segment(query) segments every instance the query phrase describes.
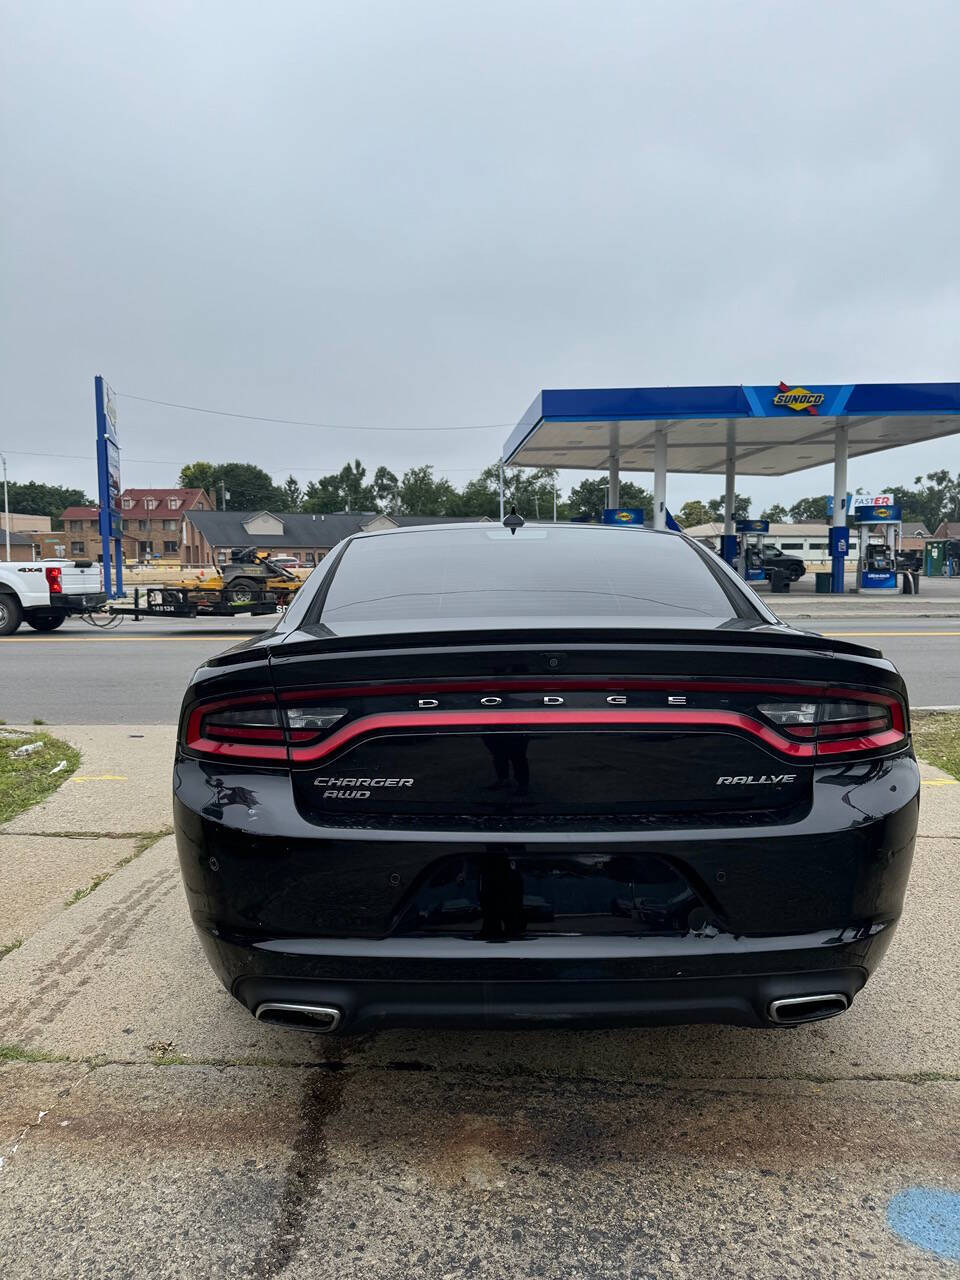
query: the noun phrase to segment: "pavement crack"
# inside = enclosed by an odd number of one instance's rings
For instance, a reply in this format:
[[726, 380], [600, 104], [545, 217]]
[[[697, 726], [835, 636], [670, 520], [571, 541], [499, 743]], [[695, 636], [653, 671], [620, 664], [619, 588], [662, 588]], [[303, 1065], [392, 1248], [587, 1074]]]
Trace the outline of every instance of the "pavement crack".
[[305, 1083], [301, 1103], [299, 1131], [295, 1139], [282, 1190], [272, 1236], [264, 1252], [255, 1260], [251, 1274], [253, 1280], [272, 1280], [282, 1272], [297, 1252], [302, 1242], [309, 1206], [319, 1190], [319, 1181], [330, 1170], [326, 1125], [341, 1107], [345, 1080], [343, 1075], [320, 1070], [312, 1072]]

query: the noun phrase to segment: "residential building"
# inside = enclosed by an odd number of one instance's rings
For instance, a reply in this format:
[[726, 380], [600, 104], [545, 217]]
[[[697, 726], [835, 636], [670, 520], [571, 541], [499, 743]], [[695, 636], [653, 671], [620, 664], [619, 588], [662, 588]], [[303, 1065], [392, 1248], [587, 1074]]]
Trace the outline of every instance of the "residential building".
[[184, 566], [214, 566], [228, 561], [231, 549], [238, 547], [253, 547], [269, 553], [296, 556], [302, 566], [313, 567], [341, 540], [357, 532], [385, 530], [426, 524], [459, 522], [453, 517], [394, 516], [368, 512], [345, 512], [321, 514], [191, 510], [183, 515], [182, 552]]
[[[9, 530], [14, 533], [51, 532], [51, 520], [49, 516], [26, 513], [9, 512]], [[0, 531], [5, 531], [7, 524], [5, 514], [0, 503]]]
[[[178, 564], [182, 562], [181, 541], [184, 513], [192, 511], [211, 511], [215, 505], [214, 499], [201, 488], [152, 489], [125, 489], [121, 495], [121, 514], [123, 529], [122, 547], [124, 560], [128, 562], [166, 562]], [[88, 558], [95, 561], [102, 558], [102, 547], [98, 524], [99, 508], [77, 506], [66, 508], [62, 514], [63, 538], [67, 547], [66, 555]]]
[[[39, 531], [37, 532], [10, 532], [11, 561], [30, 562], [34, 560], [54, 558], [87, 558], [85, 553], [72, 554], [65, 533], [56, 531], [49, 532]], [[0, 531], [0, 561], [5, 555], [5, 532]]]

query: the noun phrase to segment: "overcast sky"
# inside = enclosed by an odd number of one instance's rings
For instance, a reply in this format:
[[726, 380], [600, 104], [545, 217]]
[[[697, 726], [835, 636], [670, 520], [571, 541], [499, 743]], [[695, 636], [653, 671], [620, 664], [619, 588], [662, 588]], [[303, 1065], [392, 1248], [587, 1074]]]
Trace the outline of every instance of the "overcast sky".
[[[611, 0], [346, 1], [142, 0], [115, 3], [0, 0], [1, 160], [0, 442], [14, 479], [77, 484], [94, 493], [92, 375], [101, 371], [119, 392], [261, 415], [368, 426], [504, 424], [492, 430], [449, 433], [362, 432], [269, 426], [119, 400], [125, 484], [174, 484], [181, 463], [195, 459], [255, 461], [280, 479], [291, 470], [304, 482], [358, 455], [369, 467], [432, 463], [459, 484], [497, 456], [509, 429], [541, 387], [960, 379], [960, 6], [954, 1], [760, 3]], [[941, 465], [960, 471], [960, 437], [851, 463], [850, 484], [873, 490]], [[828, 490], [828, 471], [742, 483], [759, 506]], [[673, 476], [668, 504], [719, 493], [720, 480]], [[81, 461], [26, 455], [27, 450], [82, 455]]]

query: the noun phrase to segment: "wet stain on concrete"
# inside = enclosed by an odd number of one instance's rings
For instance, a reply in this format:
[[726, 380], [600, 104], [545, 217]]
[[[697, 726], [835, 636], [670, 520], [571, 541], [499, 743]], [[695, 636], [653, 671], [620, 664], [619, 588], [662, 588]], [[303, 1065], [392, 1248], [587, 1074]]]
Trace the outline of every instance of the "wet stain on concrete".
[[300, 1122], [279, 1201], [272, 1237], [264, 1252], [256, 1260], [251, 1272], [253, 1280], [272, 1280], [284, 1270], [297, 1251], [303, 1238], [309, 1209], [319, 1190], [319, 1184], [329, 1168], [329, 1155], [326, 1125], [341, 1107], [345, 1080], [343, 1073], [319, 1070], [310, 1074], [304, 1086], [300, 1111]]

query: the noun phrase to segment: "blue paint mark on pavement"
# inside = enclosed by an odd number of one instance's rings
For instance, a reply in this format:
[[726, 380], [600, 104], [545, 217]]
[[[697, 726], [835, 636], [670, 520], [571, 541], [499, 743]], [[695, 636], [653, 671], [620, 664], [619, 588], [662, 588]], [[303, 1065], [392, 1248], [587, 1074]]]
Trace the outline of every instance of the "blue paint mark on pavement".
[[891, 1228], [903, 1238], [942, 1257], [960, 1261], [960, 1192], [952, 1192], [933, 1188], [911, 1187], [896, 1194], [888, 1204], [887, 1219]]

